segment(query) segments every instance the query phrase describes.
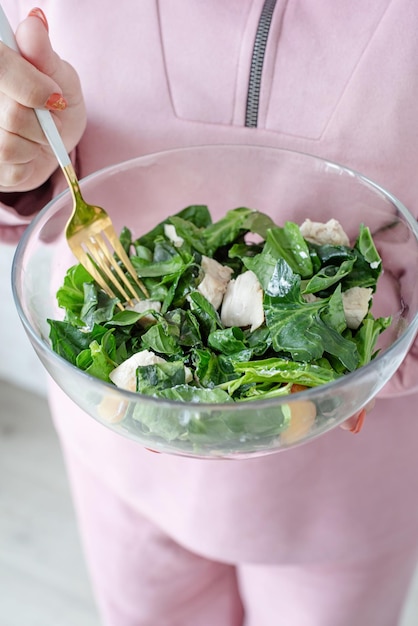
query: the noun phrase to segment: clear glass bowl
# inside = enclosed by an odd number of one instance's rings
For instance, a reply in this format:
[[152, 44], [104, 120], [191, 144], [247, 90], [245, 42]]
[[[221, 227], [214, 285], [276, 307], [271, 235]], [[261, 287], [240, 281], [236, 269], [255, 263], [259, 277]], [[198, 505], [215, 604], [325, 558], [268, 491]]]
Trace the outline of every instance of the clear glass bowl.
[[272, 453], [304, 443], [328, 431], [359, 411], [378, 393], [398, 369], [413, 341], [418, 327], [418, 291], [415, 287], [418, 273], [418, 230], [416, 221], [396, 198], [363, 176], [342, 166], [305, 154], [272, 148], [242, 145], [215, 145], [169, 151], [139, 158], [104, 169], [82, 180], [82, 191], [87, 201], [104, 207], [109, 213], [118, 232], [126, 224], [136, 237], [146, 232], [158, 222], [191, 204], [207, 204], [214, 218], [218, 219], [229, 209], [245, 206], [268, 213], [279, 225], [288, 219], [300, 223], [306, 218], [321, 222], [336, 217], [354, 242], [361, 222], [370, 227], [383, 262], [384, 271], [374, 298], [372, 311], [375, 316], [393, 316], [393, 324], [379, 338], [380, 353], [371, 363], [335, 382], [278, 399], [218, 405], [183, 403], [152, 398], [125, 391], [87, 375], [58, 356], [50, 348], [47, 318], [62, 319], [63, 313], [56, 305], [55, 294], [66, 271], [74, 262], [65, 240], [64, 229], [72, 208], [70, 193], [66, 191], [48, 204], [26, 231], [16, 251], [13, 269], [13, 288], [17, 308], [32, 345], [48, 372], [68, 396], [87, 413], [86, 420], [93, 418], [122, 435], [136, 440], [140, 445], [164, 452], [199, 457], [240, 458]]

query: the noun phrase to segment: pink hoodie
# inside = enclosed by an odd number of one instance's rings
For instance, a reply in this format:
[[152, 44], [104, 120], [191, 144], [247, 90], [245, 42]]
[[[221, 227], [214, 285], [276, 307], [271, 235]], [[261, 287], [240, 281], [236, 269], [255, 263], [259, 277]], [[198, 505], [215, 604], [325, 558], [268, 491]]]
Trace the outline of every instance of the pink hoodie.
[[[77, 69], [82, 81], [89, 116], [87, 129], [76, 151], [80, 176], [117, 161], [167, 148], [204, 143], [259, 143], [311, 152], [355, 168], [393, 192], [418, 217], [418, 36], [418, 4], [413, 0], [377, 0], [368, 3], [350, 0], [277, 0], [272, 16], [265, 52], [256, 122], [245, 117], [253, 45], [264, 0], [214, 0], [209, 2], [158, 0], [125, 3], [69, 1], [39, 0], [48, 18], [54, 48]], [[51, 403], [55, 422], [67, 455], [89, 465], [135, 507], [186, 546], [211, 557], [229, 561], [276, 562], [304, 562], [371, 554], [399, 541], [402, 534], [418, 535], [418, 473], [417, 368], [407, 367], [399, 384], [411, 394], [379, 402], [357, 438], [338, 430], [294, 451], [249, 461], [201, 461], [153, 454], [115, 435], [81, 413], [53, 384]], [[29, 219], [4, 204], [0, 211], [4, 239], [17, 239]], [[9, 0], [2, 3], [14, 26], [33, 7], [27, 0]], [[42, 206], [64, 183], [59, 171], [38, 193], [37, 206]], [[20, 200], [20, 212], [32, 212], [33, 193]]]

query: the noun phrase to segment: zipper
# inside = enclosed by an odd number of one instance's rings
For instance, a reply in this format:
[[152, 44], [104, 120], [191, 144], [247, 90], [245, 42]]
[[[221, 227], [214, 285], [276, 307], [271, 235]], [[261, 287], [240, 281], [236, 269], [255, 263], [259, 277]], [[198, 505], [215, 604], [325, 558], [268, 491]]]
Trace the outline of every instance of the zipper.
[[265, 0], [260, 16], [259, 22], [257, 28], [252, 55], [247, 96], [245, 123], [245, 127], [257, 127], [262, 73], [264, 62], [266, 47], [273, 14], [277, 0]]

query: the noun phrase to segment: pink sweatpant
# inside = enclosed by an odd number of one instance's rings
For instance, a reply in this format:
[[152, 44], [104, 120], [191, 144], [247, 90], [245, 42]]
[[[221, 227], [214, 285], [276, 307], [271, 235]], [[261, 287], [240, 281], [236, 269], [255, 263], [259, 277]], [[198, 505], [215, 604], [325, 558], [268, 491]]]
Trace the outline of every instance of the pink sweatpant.
[[394, 626], [398, 624], [408, 588], [416, 563], [415, 547], [405, 544], [402, 550], [382, 555], [373, 560], [321, 564], [272, 566], [242, 563], [236, 564], [220, 563], [192, 553], [177, 543], [125, 503], [88, 469], [67, 458], [68, 466], [86, 558], [103, 626]]

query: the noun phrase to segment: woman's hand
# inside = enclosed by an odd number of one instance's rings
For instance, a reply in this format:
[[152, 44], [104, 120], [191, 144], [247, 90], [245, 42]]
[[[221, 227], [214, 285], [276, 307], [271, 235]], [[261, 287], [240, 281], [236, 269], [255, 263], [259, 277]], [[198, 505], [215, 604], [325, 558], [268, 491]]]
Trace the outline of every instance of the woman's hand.
[[359, 433], [363, 426], [366, 416], [373, 408], [375, 404], [375, 400], [373, 399], [359, 412], [353, 416], [349, 418], [339, 426], [341, 428], [355, 434]]
[[34, 113], [33, 108], [45, 108], [50, 110], [60, 133], [69, 152], [77, 145], [83, 133], [86, 122], [85, 108], [78, 76], [74, 69], [54, 52], [50, 43], [46, 19], [41, 10], [35, 8], [19, 26], [16, 33], [16, 40], [22, 56], [0, 42], [0, 192], [16, 192], [27, 191], [38, 187], [48, 179], [57, 167], [57, 161], [52, 152]]

